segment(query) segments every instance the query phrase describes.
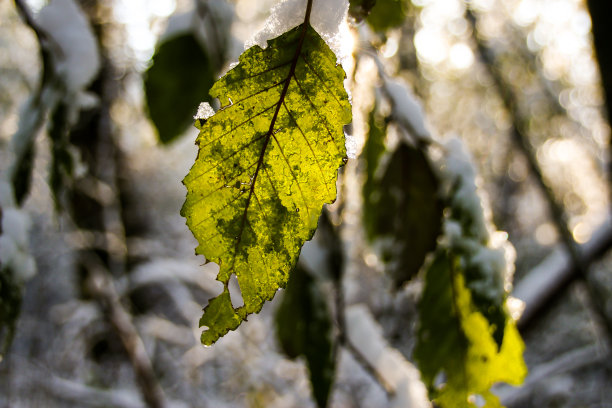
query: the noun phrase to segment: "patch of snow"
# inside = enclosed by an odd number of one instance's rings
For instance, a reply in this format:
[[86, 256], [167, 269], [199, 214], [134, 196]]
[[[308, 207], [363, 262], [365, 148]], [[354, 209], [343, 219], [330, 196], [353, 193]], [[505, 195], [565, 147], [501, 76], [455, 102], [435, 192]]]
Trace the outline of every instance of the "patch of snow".
[[348, 158], [353, 159], [357, 158], [358, 148], [358, 144], [355, 136], [346, 132], [344, 132], [345, 136], [345, 141], [346, 153]]
[[398, 81], [387, 78], [384, 83], [384, 90], [392, 103], [392, 114], [394, 118], [416, 138], [425, 141], [431, 141], [431, 134], [427, 128], [425, 121], [425, 114], [422, 106], [411, 90], [404, 84]]
[[[349, 44], [350, 31], [346, 19], [349, 4], [348, 0], [314, 0], [310, 21], [312, 26], [327, 43], [340, 61], [349, 56], [351, 52], [345, 45]], [[304, 22], [307, 0], [285, 0], [273, 8], [270, 15], [266, 21], [265, 27], [245, 44], [246, 49], [256, 44], [265, 49], [267, 40], [275, 38]]]
[[37, 16], [37, 21], [41, 29], [49, 35], [52, 43], [50, 47], [52, 51], [57, 73], [64, 82], [69, 93], [76, 93], [89, 84], [97, 73], [100, 67], [100, 61], [97, 43], [87, 19], [82, 11], [73, 0], [53, 0], [40, 10]]
[[431, 407], [427, 395], [426, 387], [421, 381], [418, 369], [405, 359], [399, 351], [390, 347], [386, 342], [382, 334], [382, 330], [375, 321], [372, 315], [366, 306], [362, 304], [357, 304], [346, 309], [346, 324], [348, 337], [352, 344], [361, 352], [364, 357], [376, 370], [389, 386], [393, 387], [394, 395], [391, 402], [393, 407], [409, 407], [414, 408]]
[[28, 233], [31, 223], [29, 215], [24, 211], [15, 207], [6, 207], [2, 206], [2, 234], [0, 237], [0, 260], [2, 263], [2, 268], [8, 268], [13, 272], [18, 281], [22, 282], [32, 277], [36, 272], [36, 265], [34, 260], [29, 251], [28, 237]]
[[479, 241], [487, 241], [489, 237], [489, 231], [485, 217], [485, 209], [478, 191], [478, 183], [476, 177], [476, 172], [470, 155], [465, 148], [464, 144], [459, 138], [453, 137], [445, 143], [446, 152], [440, 176], [443, 181], [443, 189], [449, 194], [452, 190], [451, 205], [454, 211], [460, 213], [463, 219], [458, 221], [465, 221], [465, 218], [469, 218], [470, 231], [463, 231]]
[[206, 120], [211, 117], [215, 114], [214, 110], [208, 102], [201, 102], [199, 106], [196, 114], [193, 118], [197, 120], [200, 119]]

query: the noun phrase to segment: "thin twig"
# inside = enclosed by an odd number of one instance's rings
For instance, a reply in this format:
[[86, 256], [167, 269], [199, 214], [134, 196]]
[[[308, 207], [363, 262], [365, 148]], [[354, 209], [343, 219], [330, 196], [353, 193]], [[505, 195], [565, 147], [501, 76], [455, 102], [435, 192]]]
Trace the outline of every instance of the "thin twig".
[[135, 326], [129, 313], [122, 304], [116, 290], [110, 273], [103, 265], [100, 259], [91, 251], [81, 255], [82, 262], [87, 266], [90, 277], [88, 283], [89, 288], [102, 306], [109, 321], [121, 340], [130, 360], [143, 397], [148, 406], [152, 408], [162, 408], [167, 406], [164, 394], [155, 374], [151, 361], [148, 356], [143, 342]]

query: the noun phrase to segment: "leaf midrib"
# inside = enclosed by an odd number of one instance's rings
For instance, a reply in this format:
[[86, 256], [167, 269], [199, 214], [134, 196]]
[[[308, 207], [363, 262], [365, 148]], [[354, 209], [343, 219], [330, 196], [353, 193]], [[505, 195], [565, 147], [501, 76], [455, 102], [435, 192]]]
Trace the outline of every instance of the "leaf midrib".
[[307, 7], [300, 37], [288, 74], [284, 81], [284, 85], [280, 95], [279, 100], [276, 105], [276, 109], [271, 121], [269, 129], [265, 136], [265, 139], [261, 149], [249, 191], [242, 218], [239, 233], [236, 241], [231, 271], [233, 270], [238, 250], [244, 231], [247, 220], [247, 215], [253, 195], [258, 175], [264, 160], [266, 150], [271, 139], [274, 134], [275, 124], [280, 110], [283, 105], [291, 80], [294, 76], [296, 68], [298, 62], [309, 25], [309, 21], [312, 8], [313, 0], [308, 0]]

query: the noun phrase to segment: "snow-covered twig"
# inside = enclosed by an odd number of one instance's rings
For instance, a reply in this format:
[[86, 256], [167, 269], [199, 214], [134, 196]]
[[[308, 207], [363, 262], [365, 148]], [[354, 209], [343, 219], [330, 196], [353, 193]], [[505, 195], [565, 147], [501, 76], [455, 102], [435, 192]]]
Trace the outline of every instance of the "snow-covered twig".
[[[561, 290], [576, 279], [578, 275], [570, 257], [565, 250], [559, 248], [554, 251], [539, 264], [528, 272], [515, 287], [513, 295], [525, 302], [526, 307], [518, 323], [520, 328], [528, 326]], [[608, 220], [598, 228], [589, 241], [579, 247], [582, 261], [584, 265], [590, 265], [607, 253], [612, 246], [612, 223]]]
[[421, 381], [419, 371], [402, 356], [400, 352], [388, 346], [381, 333], [381, 329], [375, 322], [367, 307], [363, 305], [353, 305], [346, 311], [347, 329], [347, 345], [359, 351], [359, 358], [372, 372], [376, 373], [377, 379], [391, 396], [392, 406], [403, 407], [430, 407], [425, 386]]
[[364, 54], [371, 58], [375, 64], [377, 68], [379, 76], [382, 81], [382, 91], [392, 106], [391, 119], [395, 122], [406, 132], [411, 136], [413, 142], [418, 146], [426, 146], [433, 143], [436, 143], [436, 139], [433, 135], [426, 122], [424, 110], [421, 104], [410, 89], [402, 83], [389, 77], [377, 53], [374, 49], [364, 50]]

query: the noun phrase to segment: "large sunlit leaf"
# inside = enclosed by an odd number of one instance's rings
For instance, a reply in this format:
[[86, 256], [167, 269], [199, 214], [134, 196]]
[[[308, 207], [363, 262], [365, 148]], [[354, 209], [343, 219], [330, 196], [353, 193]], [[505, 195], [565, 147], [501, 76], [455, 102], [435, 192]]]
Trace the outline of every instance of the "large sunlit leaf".
[[[211, 344], [230, 330], [235, 329], [249, 314], [258, 312], [266, 300], [272, 299], [276, 291], [286, 285], [290, 271], [294, 268], [302, 244], [313, 236], [322, 206], [335, 200], [337, 171], [346, 159], [343, 125], [351, 121], [351, 109], [343, 83], [345, 75], [334, 54], [311, 26], [305, 23], [268, 42], [266, 49], [255, 46], [241, 54], [240, 63], [215, 83], [209, 94], [220, 99], [222, 107], [213, 117], [195, 121], [200, 130], [197, 140], [199, 152], [195, 163], [184, 181], [188, 192], [182, 212], [199, 244], [195, 251], [221, 267], [217, 279], [225, 285], [223, 293], [209, 302], [199, 325], [209, 327], [202, 335], [203, 344]], [[227, 282], [234, 273], [237, 277], [244, 304], [236, 307], [232, 304]]]
[[526, 374], [526, 368], [522, 356], [524, 346], [512, 319], [507, 318], [502, 342], [499, 348], [493, 336], [494, 329], [473, 303], [471, 292], [466, 286], [459, 258], [444, 250], [439, 250], [426, 272], [425, 287], [419, 306], [420, 312], [420, 322], [414, 356], [418, 363], [422, 378], [430, 390], [430, 395], [440, 407], [500, 407], [499, 400], [488, 390], [495, 382], [504, 382], [517, 385], [522, 382]]

